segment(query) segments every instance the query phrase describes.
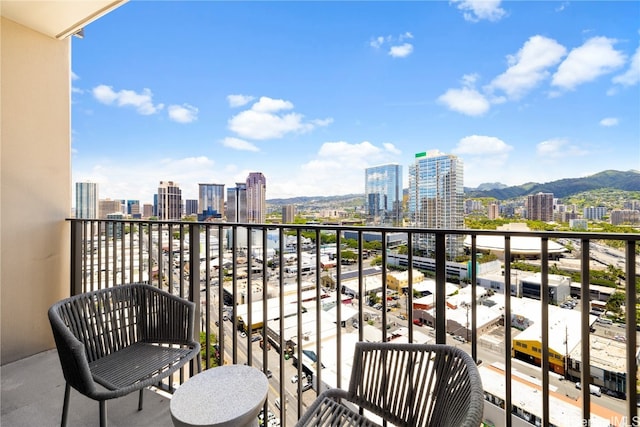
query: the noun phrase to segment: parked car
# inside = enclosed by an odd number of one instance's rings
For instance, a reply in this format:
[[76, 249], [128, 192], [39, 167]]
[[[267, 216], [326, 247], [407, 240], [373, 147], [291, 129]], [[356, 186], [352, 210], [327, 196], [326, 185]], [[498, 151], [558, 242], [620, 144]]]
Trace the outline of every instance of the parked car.
[[[596, 396], [600, 397], [601, 395], [601, 388], [595, 385], [591, 384], [589, 384], [589, 389], [590, 393]], [[581, 389], [581, 383], [579, 382], [577, 382], [575, 386], [576, 386], [577, 389]]]
[[[298, 374], [296, 374], [291, 377], [291, 382], [295, 384], [296, 383], [298, 382], [299, 378], [298, 379]], [[306, 376], [304, 373], [301, 378], [301, 382], [302, 381], [306, 380]]]
[[306, 381], [302, 386], [302, 392], [306, 391], [312, 388], [312, 382], [310, 381]]

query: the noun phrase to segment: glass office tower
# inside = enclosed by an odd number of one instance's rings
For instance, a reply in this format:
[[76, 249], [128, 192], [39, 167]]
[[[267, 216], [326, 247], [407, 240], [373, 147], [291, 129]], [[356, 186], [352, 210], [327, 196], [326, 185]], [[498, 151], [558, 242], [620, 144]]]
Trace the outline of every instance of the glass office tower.
[[77, 182], [75, 186], [76, 188], [76, 192], [75, 217], [85, 219], [94, 219], [98, 218], [98, 184], [91, 182]]
[[[464, 200], [463, 161], [456, 156], [435, 151], [416, 153], [414, 164], [409, 167], [409, 212], [414, 226], [435, 229], [464, 229]], [[448, 235], [446, 241], [448, 257], [453, 259], [462, 252], [464, 235]], [[435, 238], [433, 234], [418, 235], [414, 244], [416, 248], [432, 254], [435, 248]]]
[[397, 226], [401, 225], [402, 217], [402, 166], [395, 164], [388, 164], [371, 167], [365, 169], [365, 208], [367, 215], [367, 222], [370, 224], [383, 224]]
[[224, 184], [200, 184], [199, 185], [198, 221], [204, 221], [210, 218], [221, 218], [224, 213], [225, 198], [224, 193], [225, 191]]

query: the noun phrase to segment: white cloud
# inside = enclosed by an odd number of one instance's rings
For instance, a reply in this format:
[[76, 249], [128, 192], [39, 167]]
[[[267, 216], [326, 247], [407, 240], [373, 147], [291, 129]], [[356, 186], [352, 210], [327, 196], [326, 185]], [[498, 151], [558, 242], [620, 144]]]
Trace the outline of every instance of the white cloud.
[[639, 46], [632, 57], [629, 68], [626, 72], [613, 78], [613, 83], [620, 84], [624, 86], [632, 86], [638, 84], [640, 81], [640, 46]]
[[403, 58], [408, 56], [412, 53], [414, 48], [413, 44], [405, 42], [405, 40], [415, 38], [411, 32], [406, 32], [396, 36], [379, 36], [372, 38], [369, 44], [372, 48], [378, 49], [384, 46], [388, 45], [389, 47], [387, 52], [389, 56], [396, 58]]
[[458, 9], [463, 11], [464, 19], [471, 22], [477, 22], [481, 20], [486, 20], [494, 22], [498, 21], [507, 14], [500, 6], [501, 0], [452, 0], [451, 3], [456, 4]]
[[255, 98], [252, 96], [243, 95], [237, 94], [232, 94], [227, 96], [227, 100], [229, 104], [230, 107], [238, 107], [243, 106], [247, 104], [253, 100]]
[[281, 138], [286, 134], [295, 132], [300, 133], [308, 132], [319, 126], [325, 126], [331, 123], [332, 119], [324, 119], [308, 121], [304, 121], [304, 115], [293, 112], [285, 114], [277, 114], [283, 110], [289, 110], [293, 109], [293, 104], [288, 101], [262, 97], [248, 110], [243, 111], [229, 119], [228, 124], [228, 128], [233, 132], [243, 138], [258, 140], [274, 139]]
[[599, 123], [601, 126], [608, 127], [616, 126], [620, 123], [619, 122], [618, 118], [610, 117], [609, 117], [601, 120]]
[[557, 65], [566, 53], [566, 49], [554, 40], [538, 35], [529, 38], [518, 52], [519, 53], [507, 57], [509, 68], [505, 72], [494, 79], [489, 86], [487, 90], [499, 89], [503, 91], [512, 99], [518, 99], [524, 95], [533, 88], [550, 75], [548, 68]]
[[168, 107], [168, 112], [170, 119], [176, 122], [181, 123], [190, 123], [197, 120], [198, 116], [198, 108], [195, 107], [188, 104], [184, 104], [182, 105], [172, 105]]
[[323, 143], [313, 158], [300, 166], [287, 169], [280, 168], [276, 171], [270, 171], [266, 177], [270, 180], [269, 189], [269, 194], [278, 194], [272, 197], [291, 197], [303, 194], [311, 196], [325, 196], [360, 193], [364, 193], [364, 169], [377, 165], [391, 163], [399, 163], [399, 153], [393, 144], [389, 143], [378, 145], [365, 141], [358, 143], [351, 143], [344, 141]]
[[250, 109], [257, 112], [270, 113], [275, 112], [283, 110], [289, 110], [293, 109], [294, 105], [290, 101], [286, 101], [281, 99], [274, 99], [267, 97], [261, 97]]
[[164, 108], [163, 104], [153, 104], [153, 93], [146, 88], [140, 93], [130, 90], [126, 90], [114, 91], [112, 87], [105, 85], [100, 85], [93, 88], [92, 92], [95, 99], [104, 104], [109, 105], [114, 103], [121, 107], [126, 107], [130, 106], [134, 107], [139, 114], [146, 115], [150, 115], [156, 113]]
[[255, 152], [260, 151], [258, 147], [251, 143], [247, 141], [238, 138], [230, 137], [226, 137], [221, 141], [224, 146], [237, 150], [244, 151], [251, 151]]
[[270, 194], [277, 194], [282, 197], [289, 197], [302, 194], [316, 196], [360, 193], [364, 192], [364, 169], [371, 166], [386, 163], [397, 163], [398, 157], [394, 145], [389, 143], [377, 146], [367, 140], [360, 143], [350, 143], [343, 141], [336, 142], [327, 142], [322, 145], [313, 159], [301, 165], [296, 169], [278, 170], [270, 181]]
[[567, 139], [561, 138], [556, 138], [544, 141], [543, 141], [536, 145], [536, 153], [541, 157], [554, 159], [567, 157], [582, 156], [588, 154], [587, 150], [582, 149], [576, 145], [570, 143]]
[[409, 43], [403, 43], [405, 44], [390, 47], [388, 54], [393, 57], [398, 58], [403, 58], [409, 56], [413, 51], [413, 45]]
[[457, 154], [478, 156], [493, 155], [505, 155], [513, 149], [513, 147], [496, 137], [477, 135], [472, 135], [463, 138], [458, 142], [457, 146], [453, 149], [453, 153]]
[[80, 78], [76, 73], [72, 71], [71, 74], [71, 79], [72, 81], [79, 80]]
[[461, 89], [450, 89], [438, 98], [438, 101], [446, 106], [451, 110], [471, 116], [478, 116], [482, 115], [488, 111], [490, 107], [488, 100], [478, 91], [472, 88], [465, 87]]
[[377, 49], [381, 47], [385, 42], [385, 37], [381, 36], [377, 36], [370, 41], [370, 46]]
[[614, 49], [613, 46], [616, 40], [603, 37], [594, 37], [586, 41], [582, 46], [572, 50], [564, 61], [559, 66], [557, 72], [553, 75], [552, 84], [566, 90], [572, 90], [579, 85], [596, 79], [602, 75], [609, 73], [622, 66], [625, 62], [625, 55], [621, 52]]
[[393, 154], [400, 155], [401, 153], [401, 152], [394, 144], [390, 143], [384, 143], [382, 144], [385, 150]]

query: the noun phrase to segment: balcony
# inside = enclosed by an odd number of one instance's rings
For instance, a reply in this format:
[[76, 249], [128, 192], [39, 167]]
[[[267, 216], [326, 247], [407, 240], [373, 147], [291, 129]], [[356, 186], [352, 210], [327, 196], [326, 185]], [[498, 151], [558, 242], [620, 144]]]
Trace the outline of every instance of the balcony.
[[[503, 372], [493, 381], [484, 383], [498, 388], [489, 393], [484, 416], [495, 425], [521, 425], [523, 419], [536, 417], [546, 426], [564, 409], [556, 400], [564, 394], [572, 412], [561, 416], [570, 425], [581, 425], [580, 420], [601, 417], [601, 406], [614, 406], [613, 425], [624, 425], [625, 420], [636, 420], [636, 319], [632, 309], [624, 320], [625, 329], [592, 323], [587, 310], [581, 310], [568, 332], [578, 333], [579, 343], [573, 350], [551, 352], [554, 304], [555, 294], [549, 294], [552, 252], [547, 249], [554, 239], [573, 239], [581, 253], [575, 268], [581, 273], [580, 301], [589, 300], [588, 278], [591, 244], [602, 239], [620, 242], [623, 248], [623, 275], [626, 281], [625, 306], [636, 307], [638, 234], [626, 235], [563, 233], [523, 233], [464, 231], [397, 230], [406, 233], [430, 233], [436, 248], [434, 260], [422, 260], [408, 254], [404, 265], [434, 269], [435, 293], [431, 308], [408, 310], [399, 318], [393, 300], [381, 299], [380, 309], [368, 308], [362, 299], [352, 299], [353, 306], [336, 303], [327, 329], [322, 322], [301, 323], [299, 316], [274, 318], [271, 330], [291, 332], [284, 343], [282, 335], [268, 336], [266, 341], [252, 341], [255, 325], [271, 313], [262, 293], [249, 292], [242, 301], [240, 297], [244, 280], [269, 282], [268, 269], [247, 268], [247, 277], [243, 278], [241, 257], [252, 267], [258, 264], [248, 254], [252, 245], [267, 247], [271, 236], [293, 232], [296, 256], [302, 242], [302, 229], [318, 234], [348, 230], [342, 227], [275, 226], [89, 221], [65, 221], [71, 205], [70, 46], [69, 36], [125, 1], [63, 2], [2, 2], [2, 96], [1, 239], [1, 349], [2, 354], [1, 425], [57, 425], [61, 411], [63, 384], [45, 311], [50, 304], [70, 294], [131, 281], [148, 281], [199, 303], [204, 336], [217, 335], [221, 360], [208, 342], [208, 362], [249, 363], [272, 373], [268, 408], [287, 425], [292, 425], [322, 384], [346, 384], [349, 337], [371, 339], [364, 325], [373, 320], [374, 339], [432, 340], [464, 346], [486, 368], [492, 355]], [[506, 317], [499, 326], [487, 331], [482, 328], [480, 287], [467, 286], [471, 296], [461, 311], [450, 311], [445, 295], [450, 272], [444, 257], [448, 235], [470, 234], [471, 254], [477, 253], [474, 243], [485, 234], [503, 239], [507, 260], [517, 237], [522, 235], [541, 239], [539, 294], [540, 345], [520, 353], [543, 362], [535, 369], [511, 357], [511, 344], [526, 317]], [[186, 372], [157, 391], [146, 391], [145, 410], [136, 412], [135, 395], [112, 402], [108, 418], [111, 425], [170, 425], [168, 406], [171, 390], [190, 375]], [[606, 380], [625, 389], [626, 399], [589, 395], [589, 387], [575, 388], [575, 382], [561, 379], [555, 371], [562, 365], [562, 354], [572, 353], [567, 373], [585, 385], [592, 381], [580, 366], [600, 362], [593, 346], [604, 347], [619, 350], [614, 359], [623, 369]], [[309, 291], [296, 285], [293, 292], [296, 301], [306, 300], [310, 292], [317, 297], [289, 307], [311, 306], [307, 313], [324, 318], [317, 308], [322, 296], [322, 274], [317, 266], [311, 274], [304, 274], [302, 263], [282, 278], [286, 246], [278, 252], [275, 283], [276, 313], [283, 313], [287, 298], [280, 283], [309, 281], [316, 287]], [[214, 260], [205, 257], [204, 269], [194, 269], [188, 277], [161, 253], [165, 242], [171, 250], [178, 241], [178, 264], [202, 265], [201, 256], [215, 251], [211, 235], [228, 244], [217, 251], [232, 251], [227, 273], [213, 270]], [[364, 244], [356, 249], [355, 273], [343, 269], [340, 256], [326, 287], [338, 288], [355, 274], [356, 292], [364, 291], [372, 280], [366, 272]], [[292, 359], [285, 360], [277, 351], [299, 338], [306, 344], [290, 347], [297, 359], [310, 356], [313, 365], [322, 367], [311, 390], [302, 391], [306, 384], [289, 380], [296, 374], [302, 379], [303, 363], [294, 368]], [[71, 399], [70, 425], [95, 424], [98, 406], [74, 393]], [[523, 378], [532, 372], [537, 399], [523, 410]], [[509, 289], [522, 280], [506, 263], [502, 288]], [[243, 337], [224, 317], [238, 318], [246, 312], [248, 329]], [[404, 307], [420, 304], [410, 276]], [[365, 231], [387, 236], [396, 230], [353, 228], [360, 242]], [[467, 275], [473, 285], [481, 275], [473, 259]], [[224, 286], [225, 282], [231, 290], [231, 310], [224, 311]], [[503, 301], [504, 312], [515, 311], [519, 298]], [[383, 275], [379, 285], [383, 296], [391, 285]], [[327, 350], [316, 337], [329, 337], [334, 346]], [[186, 237], [205, 234], [204, 244], [196, 244]], [[281, 394], [284, 398], [281, 413], [274, 404]], [[240, 314], [241, 302], [252, 308]], [[355, 313], [355, 322], [345, 322], [350, 313]], [[392, 257], [381, 259], [384, 270]], [[234, 232], [251, 228], [255, 233]], [[524, 340], [515, 341], [523, 351]]]
[[[328, 387], [347, 386], [352, 343], [362, 340], [447, 343], [461, 346], [481, 365], [486, 393], [485, 421], [490, 425], [573, 425], [591, 418], [593, 425], [620, 425], [637, 415], [637, 359], [636, 316], [632, 309], [618, 325], [595, 317], [588, 302], [595, 297], [588, 275], [600, 250], [601, 239], [622, 243], [620, 288], [624, 291], [626, 308], [636, 306], [636, 250], [640, 236], [619, 234], [452, 230], [301, 225], [276, 225], [110, 220], [70, 220], [71, 294], [132, 282], [148, 282], [196, 303], [203, 340], [205, 370], [221, 364], [250, 364], [269, 374], [270, 390], [266, 406], [282, 426], [293, 426], [318, 393]], [[3, 366], [2, 390], [3, 422], [30, 425], [41, 420], [58, 420], [62, 403], [63, 383], [55, 351], [49, 351]], [[130, 425], [130, 415], [141, 424], [170, 425], [168, 404], [172, 391], [191, 375], [185, 371], [149, 392], [143, 412], [136, 412], [135, 395], [110, 403], [109, 421], [111, 425]], [[540, 271], [526, 278], [508, 262], [492, 261], [504, 285], [487, 293], [487, 288], [473, 283], [486, 283], [488, 266], [481, 261], [480, 244], [486, 235], [504, 242], [504, 259], [512, 259], [522, 238], [526, 238], [541, 250], [535, 258]], [[570, 284], [554, 275], [557, 241], [571, 241], [579, 256], [570, 263], [582, 279]], [[71, 423], [82, 424], [96, 420], [97, 404], [82, 404], [84, 398], [72, 392]], [[471, 260], [465, 264], [446, 260], [447, 246], [466, 235]], [[433, 259], [415, 255], [418, 242], [435, 242]], [[603, 372], [602, 344], [618, 351]], [[575, 383], [595, 384], [603, 396], [590, 395], [590, 387], [576, 388]], [[538, 283], [537, 298], [520, 298]], [[504, 289], [511, 289], [515, 297], [505, 298]], [[374, 240], [385, 250], [370, 249]], [[538, 332], [535, 341], [529, 336], [533, 327]]]

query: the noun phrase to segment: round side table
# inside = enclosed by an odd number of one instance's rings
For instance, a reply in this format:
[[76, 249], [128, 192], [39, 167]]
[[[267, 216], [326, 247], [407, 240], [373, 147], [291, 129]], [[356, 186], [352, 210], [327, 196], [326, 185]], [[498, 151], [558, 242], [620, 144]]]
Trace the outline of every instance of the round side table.
[[256, 368], [244, 365], [226, 365], [209, 369], [192, 377], [179, 387], [173, 395], [170, 402], [170, 410], [174, 426], [179, 427], [240, 427], [257, 425], [257, 417], [265, 402], [268, 390], [268, 380], [262, 371]]

